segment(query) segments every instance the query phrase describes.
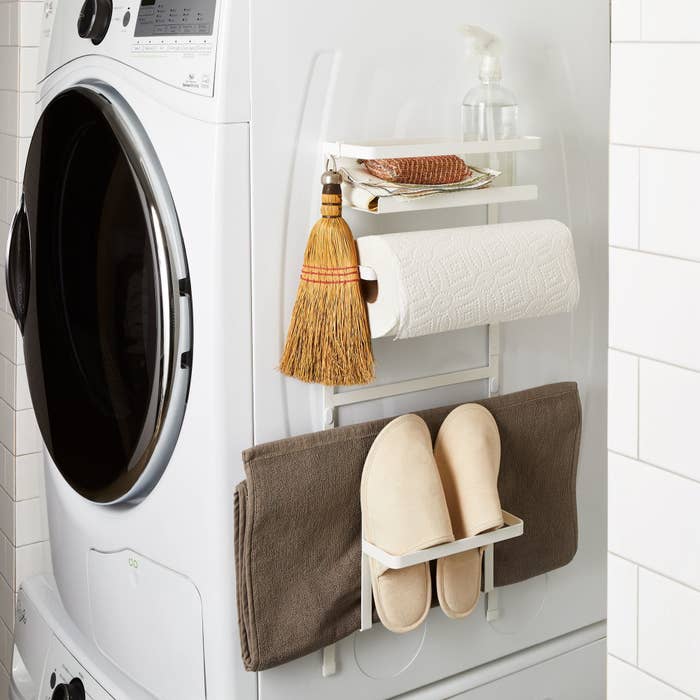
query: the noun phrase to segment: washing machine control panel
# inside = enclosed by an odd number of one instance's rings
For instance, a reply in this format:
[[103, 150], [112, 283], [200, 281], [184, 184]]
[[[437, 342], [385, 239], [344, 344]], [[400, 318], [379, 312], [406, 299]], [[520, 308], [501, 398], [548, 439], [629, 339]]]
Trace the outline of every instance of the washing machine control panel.
[[213, 31], [215, 7], [215, 0], [141, 0], [138, 12], [134, 37], [211, 36]]

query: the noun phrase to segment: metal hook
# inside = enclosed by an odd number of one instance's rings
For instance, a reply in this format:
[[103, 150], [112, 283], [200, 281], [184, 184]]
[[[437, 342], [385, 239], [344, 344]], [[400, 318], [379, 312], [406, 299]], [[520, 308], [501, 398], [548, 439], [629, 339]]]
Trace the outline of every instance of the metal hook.
[[[325, 166], [325, 170], [332, 172], [337, 172], [337, 165], [335, 157], [333, 154], [327, 156], [327, 158]], [[332, 162], [332, 166], [330, 165]]]

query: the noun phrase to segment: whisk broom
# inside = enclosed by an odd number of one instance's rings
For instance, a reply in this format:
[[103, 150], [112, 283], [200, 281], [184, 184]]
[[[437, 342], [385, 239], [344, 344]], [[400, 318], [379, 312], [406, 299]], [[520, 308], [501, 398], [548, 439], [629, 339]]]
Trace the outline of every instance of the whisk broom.
[[374, 378], [374, 365], [367, 311], [361, 292], [356, 242], [348, 225], [341, 215], [342, 208], [341, 175], [329, 168], [321, 177], [322, 189], [321, 219], [314, 225], [308, 240], [295, 303], [280, 364], [280, 370], [285, 374], [303, 381], [328, 385], [353, 385], [370, 383]]

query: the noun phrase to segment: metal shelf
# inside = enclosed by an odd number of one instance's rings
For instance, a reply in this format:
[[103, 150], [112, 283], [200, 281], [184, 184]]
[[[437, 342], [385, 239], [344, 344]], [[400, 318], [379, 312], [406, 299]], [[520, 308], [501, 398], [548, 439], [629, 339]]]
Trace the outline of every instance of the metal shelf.
[[364, 160], [409, 157], [475, 154], [483, 153], [514, 152], [538, 150], [541, 148], [541, 137], [525, 136], [520, 138], [494, 141], [457, 141], [450, 139], [382, 139], [374, 141], [356, 141], [352, 142], [336, 141], [324, 142], [324, 154], [338, 158], [351, 158]]
[[501, 204], [512, 202], [537, 200], [538, 194], [538, 189], [536, 185], [514, 185], [516, 186], [487, 187], [480, 189], [464, 190], [428, 195], [422, 197], [410, 198], [398, 196], [377, 198], [376, 210], [369, 210], [361, 207], [349, 206], [355, 211], [373, 215], [462, 207]]

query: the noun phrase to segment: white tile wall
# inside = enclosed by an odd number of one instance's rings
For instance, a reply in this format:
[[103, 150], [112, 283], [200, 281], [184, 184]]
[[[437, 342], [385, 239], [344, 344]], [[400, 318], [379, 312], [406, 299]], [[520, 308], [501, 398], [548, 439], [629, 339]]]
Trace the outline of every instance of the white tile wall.
[[[43, 479], [40, 437], [32, 411], [24, 369], [20, 335], [10, 314], [4, 291], [0, 291], [0, 697], [7, 697], [8, 675], [11, 661], [14, 595], [24, 577], [51, 570], [43, 491]], [[40, 0], [0, 1], [0, 251], [5, 249], [8, 227], [17, 205], [24, 162], [33, 127], [35, 108], [35, 75], [43, 4]], [[4, 269], [0, 266], [0, 280], [4, 278]]]
[[609, 449], [634, 457], [637, 457], [638, 441], [638, 387], [639, 359], [635, 356], [610, 349], [608, 364], [608, 398], [609, 404], [608, 421]]
[[611, 244], [627, 248], [637, 248], [639, 241], [639, 172], [640, 164], [639, 149], [625, 146], [610, 146], [610, 188], [616, 193], [609, 203], [609, 232]]
[[700, 218], [700, 200], [697, 195], [697, 174], [700, 170], [700, 154], [664, 150], [640, 149], [640, 249], [700, 261], [700, 236], [697, 231]]
[[690, 696], [674, 689], [637, 668], [611, 656], [608, 660], [608, 685], [607, 700], [689, 700]]
[[608, 519], [609, 523], [608, 545], [611, 552], [680, 581], [700, 588], [700, 556], [690, 556], [689, 552], [700, 552], [700, 528], [697, 523], [697, 510], [700, 503], [700, 484], [629, 458], [609, 453]]
[[641, 570], [639, 580], [639, 667], [693, 697], [700, 697], [700, 672], [698, 666], [700, 655], [700, 593], [654, 573]]
[[608, 700], [680, 700], [700, 697], [700, 529], [696, 515], [700, 508], [700, 458], [695, 439], [700, 423], [696, 396], [700, 393], [700, 201], [696, 185], [700, 164], [700, 94], [690, 86], [700, 67], [700, 3], [696, 0], [611, 0], [612, 34], [610, 273], [609, 452], [609, 641]]
[[640, 459], [700, 481], [700, 462], [697, 443], [697, 432], [700, 425], [700, 404], [696, 401], [700, 393], [700, 373], [648, 360], [640, 360], [639, 423], [640, 436], [639, 453]]
[[634, 665], [637, 660], [637, 643], [638, 567], [634, 564], [611, 554], [608, 557], [608, 605], [609, 609], [607, 626], [608, 646], [609, 653]]

